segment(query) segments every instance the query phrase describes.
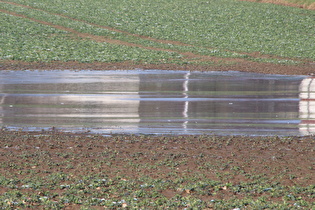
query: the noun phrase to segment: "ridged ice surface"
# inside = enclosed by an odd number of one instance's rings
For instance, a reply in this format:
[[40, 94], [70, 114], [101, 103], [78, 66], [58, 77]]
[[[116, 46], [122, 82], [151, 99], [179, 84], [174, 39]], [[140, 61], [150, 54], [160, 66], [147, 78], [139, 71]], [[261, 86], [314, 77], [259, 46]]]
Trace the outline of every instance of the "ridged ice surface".
[[209, 72], [163, 71], [157, 70], [143, 71], [139, 70], [127, 71], [57, 71], [0, 71], [0, 126], [9, 129], [38, 130], [56, 129], [73, 132], [121, 133], [146, 134], [207, 134], [230, 135], [307, 135], [315, 133], [315, 82], [315, 78], [300, 76], [292, 76], [270, 75], [236, 72]]

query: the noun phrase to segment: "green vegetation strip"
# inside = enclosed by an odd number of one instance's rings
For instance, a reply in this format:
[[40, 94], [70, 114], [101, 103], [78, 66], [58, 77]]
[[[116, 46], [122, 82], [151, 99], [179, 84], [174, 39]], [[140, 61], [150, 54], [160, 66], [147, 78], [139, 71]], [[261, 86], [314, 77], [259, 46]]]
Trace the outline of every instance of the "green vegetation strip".
[[[20, 5], [13, 5], [0, 1], [0, 8], [40, 20], [66, 27], [85, 33], [111, 38], [152, 47], [171, 50], [173, 52], [155, 52], [132, 48], [116, 46], [84, 40], [79, 40], [64, 32], [52, 32], [50, 27], [39, 24], [32, 23], [28, 20], [20, 20], [2, 13], [1, 14], [3, 32], [0, 41], [3, 48], [0, 52], [0, 59], [11, 59], [31, 61], [74, 60], [82, 62], [100, 61], [104, 62], [121, 61], [129, 60], [133, 61], [155, 63], [200, 63], [213, 65], [213, 62], [182, 60], [181, 53], [190, 52], [201, 55], [238, 58], [243, 58], [256, 61], [286, 64], [297, 64], [299, 59], [315, 60], [315, 44], [314, 11], [305, 10], [269, 4], [221, 0], [213, 2], [180, 0], [170, 1], [153, 1], [146, 2], [139, 0], [126, 1], [120, 2], [108, 0], [101, 0], [91, 1], [87, 0], [75, 1], [33, 1], [16, 0], [11, 1], [38, 9], [27, 8]], [[258, 58], [245, 53], [257, 52], [276, 56], [276, 58]], [[37, 33], [35, 42], [26, 36], [35, 29]], [[159, 42], [158, 40], [170, 40], [170, 43], [164, 42]], [[45, 30], [53, 36], [44, 35]], [[41, 46], [44, 40], [47, 47]], [[35, 47], [40, 49], [34, 52]], [[14, 29], [17, 21], [18, 27]]]
[[25, 19], [18, 17], [11, 16], [2, 12], [1, 14], [0, 24], [4, 30], [0, 39], [1, 48], [0, 55], [0, 59], [5, 59], [29, 61], [43, 61], [45, 62], [58, 60], [59, 61], [70, 61], [91, 62], [95, 61], [106, 62], [137, 61], [149, 62], [153, 60], [158, 60], [175, 58], [179, 56], [178, 54], [159, 51], [148, 50], [120, 45], [109, 44], [104, 42], [97, 42], [83, 39], [71, 36], [67, 32], [63, 31]]
[[[308, 6], [313, 4], [314, 6], [315, 0], [285, 0], [285, 2], [288, 2], [297, 4], [302, 6], [304, 5]], [[313, 6], [312, 9], [315, 9]]]
[[115, 135], [108, 137], [97, 135], [89, 135], [52, 132], [48, 133], [10, 132], [3, 129], [0, 133], [0, 192], [0, 207], [4, 209], [46, 208], [51, 209], [69, 208], [76, 209], [91, 209], [100, 207], [112, 209], [122, 208], [135, 209], [176, 209], [180, 208], [193, 209], [231, 209], [235, 208], [262, 209], [293, 209], [300, 208], [311, 209], [315, 207], [314, 162], [315, 137], [275, 137], [215, 136], [208, 135], [194, 136], [155, 136]]

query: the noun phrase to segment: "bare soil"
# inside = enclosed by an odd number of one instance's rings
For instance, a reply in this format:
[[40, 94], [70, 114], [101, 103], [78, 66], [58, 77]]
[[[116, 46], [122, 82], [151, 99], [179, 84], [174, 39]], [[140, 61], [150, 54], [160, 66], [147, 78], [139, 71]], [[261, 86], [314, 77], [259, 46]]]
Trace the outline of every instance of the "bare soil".
[[[0, 173], [8, 177], [22, 179], [31, 175], [44, 178], [52, 174], [62, 173], [74, 177], [84, 177], [102, 174], [110, 179], [137, 180], [147, 177], [157, 180], [175, 180], [183, 178], [184, 182], [203, 180], [211, 180], [223, 183], [228, 183], [232, 186], [243, 186], [261, 183], [262, 187], [269, 185], [281, 186], [283, 189], [294, 186], [299, 187], [313, 186], [315, 182], [315, 137], [257, 137], [235, 136], [213, 136], [209, 135], [193, 136], [151, 136], [115, 135], [108, 137], [96, 135], [60, 133], [56, 131], [52, 132], [10, 132], [3, 129], [0, 133], [0, 160], [1, 164]], [[206, 201], [214, 199], [228, 200], [232, 198], [242, 199], [249, 195], [256, 197], [264, 196], [275, 202], [283, 200], [281, 196], [270, 196], [269, 192], [264, 193], [260, 192], [236, 192], [228, 187], [224, 187], [217, 192], [200, 195], [192, 189], [180, 190], [171, 187], [158, 192], [170, 199], [177, 194], [184, 196], [196, 196]], [[301, 193], [302, 199], [311, 203], [313, 194]], [[0, 185], [0, 192], [2, 193], [9, 189]], [[58, 194], [61, 190], [51, 190]], [[33, 193], [40, 193], [37, 189]]]
[[270, 74], [295, 75], [314, 75], [315, 71], [315, 63], [307, 63], [299, 65], [285, 65], [265, 63], [259, 63], [247, 61], [248, 62], [243, 61], [236, 64], [230, 65], [218, 65], [212, 66], [186, 64], [188, 65], [164, 64], [136, 64], [131, 62], [111, 63], [102, 63], [98, 62], [90, 63], [81, 63], [73, 61], [71, 62], [58, 62], [58, 61], [49, 63], [33, 62], [31, 63], [19, 61], [5, 61], [1, 60], [0, 63], [0, 70], [61, 70], [65, 69], [70, 70], [123, 70], [142, 69], [144, 70], [149, 69], [172, 70], [204, 71], [230, 71], [228, 70], [247, 72], [252, 72]]

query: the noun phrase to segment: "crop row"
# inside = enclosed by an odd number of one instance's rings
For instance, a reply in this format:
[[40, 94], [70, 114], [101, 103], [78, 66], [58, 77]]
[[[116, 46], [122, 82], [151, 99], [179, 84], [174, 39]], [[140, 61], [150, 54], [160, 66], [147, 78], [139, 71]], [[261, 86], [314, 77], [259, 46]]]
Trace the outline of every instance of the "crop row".
[[85, 0], [77, 1], [71, 0], [66, 2], [62, 1], [56, 1], [52, 2], [47, 0], [37, 1], [14, 0], [13, 2], [25, 4], [30, 6], [92, 23], [120, 29], [132, 33], [160, 39], [180, 41], [198, 47], [206, 47], [224, 50], [230, 50], [240, 52], [260, 52], [264, 54], [271, 54], [283, 57], [315, 58], [315, 44], [314, 11], [309, 11], [300, 9], [268, 4], [260, 4], [248, 2], [229, 1], [225, 0], [215, 1], [190, 1], [186, 0], [166, 1], [143, 1], [139, 0], [125, 1], [104, 1], [100, 0], [92, 1]]
[[[165, 51], [165, 50], [185, 52], [193, 52], [198, 54], [205, 55], [225, 57], [248, 57], [239, 53], [224, 51], [226, 50], [212, 49], [208, 49], [200, 47], [188, 46], [182, 46], [170, 44], [161, 43], [157, 41], [153, 41], [149, 39], [145, 39], [141, 38], [136, 35], [131, 35], [122, 32], [112, 31], [100, 25], [90, 24], [83, 20], [72, 19], [68, 17], [64, 17], [63, 15], [58, 15], [45, 12], [46, 11], [28, 9], [28, 8], [16, 6], [8, 4], [2, 4], [2, 7], [7, 10], [20, 14], [24, 15], [29, 18], [34, 18], [41, 21], [44, 21], [51, 24], [68, 28], [70, 30], [75, 29], [78, 33], [82, 33], [100, 36], [112, 39], [126, 41], [132, 44], [139, 44], [145, 47], [150, 47], [161, 48], [156, 50], [160, 50]], [[166, 56], [164, 59], [165, 60], [169, 59]], [[146, 62], [150, 62], [149, 58]], [[182, 57], [177, 55], [176, 57]]]
[[[193, 2], [153, 2], [131, 1], [126, 2], [98, 1], [57, 1], [53, 3], [49, 1], [40, 1], [30, 2], [15, 0], [10, 3], [0, 2], [1, 9], [24, 15], [24, 18], [18, 18], [2, 13], [3, 35], [0, 42], [3, 47], [0, 55], [1, 59], [13, 59], [30, 61], [75, 60], [83, 62], [90, 62], [95, 61], [108, 62], [129, 60], [152, 63], [175, 62], [184, 62], [181, 53], [192, 52], [200, 55], [243, 58], [255, 61], [294, 64], [298, 62], [286, 58], [282, 59], [254, 58], [242, 52], [254, 52], [259, 51], [264, 54], [271, 54], [282, 57], [303, 58], [314, 59], [314, 29], [312, 16], [314, 12], [271, 5], [256, 4], [245, 2], [229, 2], [222, 1], [209, 3], [201, 1]], [[47, 37], [47, 32], [54, 30], [42, 24], [31, 22], [32, 18], [82, 33], [135, 43], [145, 47], [151, 47], [156, 48], [151, 50], [93, 42], [89, 40], [83, 40], [69, 35], [69, 31], [56, 35]], [[34, 37], [30, 31], [41, 31]], [[179, 41], [183, 44], [175, 44], [171, 41]], [[157, 39], [170, 40], [162, 43]], [[26, 5], [12, 5], [12, 2]], [[27, 8], [28, 4], [33, 8]], [[41, 38], [42, 33], [46, 34]]]
[[149, 62], [153, 60], [158, 60], [176, 58], [179, 56], [178, 54], [159, 51], [148, 50], [134, 47], [110, 44], [103, 42], [97, 42], [73, 36], [63, 31], [27, 20], [18, 17], [14, 17], [6, 14], [1, 14], [2, 18], [0, 20], [1, 28], [5, 30], [1, 33], [0, 41], [1, 47], [0, 56], [2, 59], [6, 59], [30, 61], [51, 61], [55, 60], [66, 61], [75, 60], [73, 61], [90, 62], [96, 61], [105, 62], [119, 62], [128, 60], [137, 61], [144, 61]]

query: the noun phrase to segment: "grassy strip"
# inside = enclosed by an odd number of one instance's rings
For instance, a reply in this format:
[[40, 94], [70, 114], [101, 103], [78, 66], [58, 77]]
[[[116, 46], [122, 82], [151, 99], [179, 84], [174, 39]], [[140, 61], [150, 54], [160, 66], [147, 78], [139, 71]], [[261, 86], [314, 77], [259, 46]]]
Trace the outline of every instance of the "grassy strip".
[[298, 6], [307, 9], [315, 10], [315, 1], [313, 0], [266, 0], [268, 1], [263, 0], [259, 0], [256, 2], [264, 2], [278, 4], [293, 6]]
[[[135, 35], [131, 35], [127, 33], [118, 32], [109, 30], [99, 25], [96, 25], [92, 23], [88, 23], [84, 21], [70, 19], [61, 15], [56, 15], [39, 10], [34, 10], [27, 8], [22, 7], [9, 4], [2, 4], [2, 8], [14, 12], [25, 15], [30, 18], [35, 18], [38, 20], [46, 21], [49, 23], [54, 24], [76, 30], [77, 32], [90, 34], [124, 41], [128, 42], [131, 44], [139, 44], [145, 47], [153, 47], [172, 51], [176, 51], [184, 53], [189, 52], [195, 53], [200, 55], [213, 56], [224, 57], [241, 58], [245, 58], [249, 57], [248, 55], [216, 49], [206, 49], [208, 48], [190, 46], [171, 44], [161, 43], [157, 40], [151, 42], [151, 38], [141, 38]], [[195, 63], [201, 63], [198, 61], [191, 61], [183, 59], [172, 59], [172, 61], [168, 61], [169, 62], [180, 64]], [[162, 61], [158, 60], [154, 61], [148, 60], [147, 63], [156, 63], [167, 62], [167, 58]], [[209, 65], [209, 61], [205, 63]], [[181, 56], [176, 56], [179, 58]]]
[[120, 45], [110, 44], [103, 42], [97, 42], [79, 38], [68, 33], [51, 27], [39, 24], [23, 18], [11, 16], [2, 12], [1, 15], [0, 24], [4, 30], [0, 39], [1, 50], [0, 53], [0, 58], [5, 59], [29, 61], [40, 61], [47, 62], [56, 60], [63, 61], [70, 61], [91, 62], [95, 61], [106, 62], [119, 62], [123, 61], [148, 62], [178, 58], [180, 55], [175, 53], [150, 50]]
[[312, 17], [315, 11], [305, 11], [294, 8], [284, 8], [280, 6], [257, 4], [246, 2], [238, 2], [227, 0], [223, 0], [212, 2], [180, 0], [175, 1], [171, 1], [146, 2], [138, 0], [120, 2], [110, 1], [80, 1], [79, 5], [76, 1], [67, 1], [66, 5], [63, 1], [52, 2], [47, 0], [39, 2], [30, 2], [22, 0], [14, 0], [14, 2], [19, 2], [60, 14], [64, 14], [75, 18], [102, 25], [109, 26], [133, 33], [162, 39], [179, 41], [196, 46], [211, 47], [236, 51], [250, 52], [254, 52], [258, 51], [267, 54], [272, 54], [289, 57], [304, 56], [314, 59], [314, 21]]
[[[89, 33], [95, 35], [104, 36], [139, 44], [184, 52], [191, 52], [203, 55], [252, 59], [256, 61], [289, 64], [296, 64], [296, 60], [268, 58], [256, 59], [243, 53], [235, 52], [254, 52], [259, 51], [265, 54], [271, 54], [284, 57], [315, 59], [314, 43], [315, 43], [312, 15], [313, 11], [305, 11], [294, 8], [286, 8], [270, 5], [255, 4], [247, 2], [240, 2], [222, 1], [209, 3], [199, 2], [155, 2], [145, 3], [138, 0], [125, 2], [83, 1], [79, 3], [72, 1], [63, 2], [59, 1], [52, 3], [51, 1], [29, 2], [16, 0], [16, 2], [29, 5], [49, 12], [29, 9], [2, 3], [1, 8], [12, 10], [42, 20], [51, 21], [56, 24], [75, 29], [83, 33]], [[175, 44], [167, 44], [156, 41], [135, 36], [130, 33], [161, 39], [179, 41], [191, 45], [187, 46]], [[201, 61], [183, 61], [179, 58], [171, 61], [166, 57], [167, 62], [182, 63], [192, 62], [197, 63]], [[123, 30], [122, 32], [112, 31], [99, 26], [109, 26]], [[153, 58], [147, 62], [163, 62], [163, 59], [157, 59]], [[67, 18], [61, 15], [76, 18], [76, 20]], [[4, 39], [11, 39], [14, 37], [5, 37]], [[57, 12], [60, 16], [52, 14]], [[210, 62], [204, 62], [207, 66]]]
[[315, 0], [286, 0], [287, 2], [296, 3], [302, 5], [310, 5], [314, 3], [315, 3]]
[[0, 164], [0, 207], [5, 208], [74, 208], [88, 209], [100, 207], [113, 208], [119, 208], [126, 207], [131, 209], [148, 208], [162, 209], [169, 208], [173, 209], [182, 208], [193, 209], [218, 208], [222, 209], [243, 208], [257, 209], [264, 208], [275, 209], [306, 208], [310, 209], [315, 207], [314, 160], [315, 139], [311, 137], [237, 137], [229, 136], [225, 137], [211, 136], [145, 136], [121, 135], [109, 137], [94, 135], [75, 135], [63, 133], [34, 133], [1, 131]]

